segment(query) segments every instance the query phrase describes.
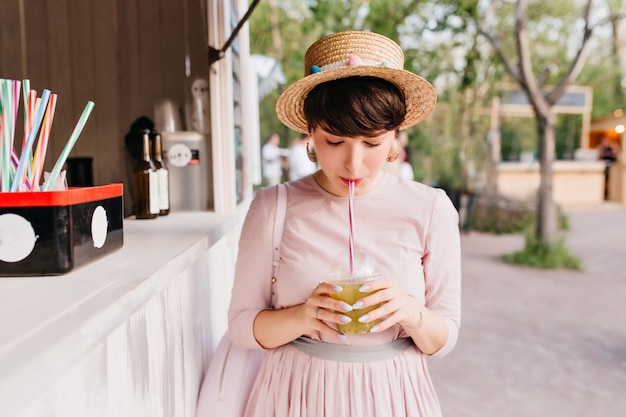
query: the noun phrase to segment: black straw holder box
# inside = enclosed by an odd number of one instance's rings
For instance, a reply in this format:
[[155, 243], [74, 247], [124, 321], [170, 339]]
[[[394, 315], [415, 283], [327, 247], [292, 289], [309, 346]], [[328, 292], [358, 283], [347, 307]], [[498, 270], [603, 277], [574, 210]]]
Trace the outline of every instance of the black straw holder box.
[[51, 275], [61, 275], [123, 247], [123, 184], [111, 184], [101, 186], [78, 188], [71, 188], [65, 191], [19, 192], [10, 192], [0, 193], [0, 276], [7, 277]]

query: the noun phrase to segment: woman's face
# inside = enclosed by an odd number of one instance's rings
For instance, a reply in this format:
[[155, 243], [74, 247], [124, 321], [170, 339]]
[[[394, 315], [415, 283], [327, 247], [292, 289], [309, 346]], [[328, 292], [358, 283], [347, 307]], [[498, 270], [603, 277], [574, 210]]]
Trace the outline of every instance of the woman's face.
[[348, 184], [351, 180], [355, 181], [355, 195], [364, 194], [373, 189], [380, 179], [382, 170], [395, 136], [395, 131], [382, 131], [374, 137], [344, 137], [332, 135], [318, 127], [310, 133], [312, 142], [320, 169], [314, 176], [320, 186], [332, 194], [339, 196], [348, 196], [349, 192]]

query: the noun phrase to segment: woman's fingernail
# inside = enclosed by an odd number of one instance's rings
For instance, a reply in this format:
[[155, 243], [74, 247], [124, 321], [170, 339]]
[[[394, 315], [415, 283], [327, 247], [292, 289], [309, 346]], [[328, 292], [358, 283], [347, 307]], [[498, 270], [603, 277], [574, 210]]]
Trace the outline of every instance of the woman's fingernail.
[[341, 309], [344, 311], [348, 312], [353, 310], [353, 307], [348, 304], [344, 304], [346, 303], [342, 304]]
[[374, 333], [379, 331], [380, 329], [378, 325], [375, 326], [370, 329], [371, 334], [372, 333]]
[[345, 340], [347, 338], [344, 334], [340, 333], [337, 333], [337, 337], [343, 340]]
[[362, 308], [364, 304], [363, 302], [359, 300], [360, 301], [358, 301], [354, 304], [352, 306], [353, 309], [357, 309]]
[[344, 289], [340, 286], [336, 285], [332, 287], [333, 291], [338, 292], [344, 291], [342, 290]]
[[363, 323], [369, 320], [369, 316], [370, 315], [366, 314], [362, 316], [357, 320], [362, 323]]
[[345, 323], [348, 323], [352, 321], [353, 320], [349, 317], [347, 316], [343, 316], [343, 314], [340, 318], [341, 321]]
[[368, 292], [370, 288], [369, 285], [364, 285], [359, 288], [360, 293], [361, 292]]

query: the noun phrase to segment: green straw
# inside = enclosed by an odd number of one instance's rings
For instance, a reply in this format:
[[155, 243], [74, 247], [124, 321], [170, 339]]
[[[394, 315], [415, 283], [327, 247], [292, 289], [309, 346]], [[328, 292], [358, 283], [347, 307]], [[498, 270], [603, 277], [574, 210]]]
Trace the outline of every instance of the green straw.
[[68, 141], [55, 164], [47, 181], [42, 188], [42, 191], [49, 191], [53, 183], [54, 183], [67, 159], [84, 127], [86, 122], [90, 115], [95, 105], [92, 101], [89, 100], [77, 124]]

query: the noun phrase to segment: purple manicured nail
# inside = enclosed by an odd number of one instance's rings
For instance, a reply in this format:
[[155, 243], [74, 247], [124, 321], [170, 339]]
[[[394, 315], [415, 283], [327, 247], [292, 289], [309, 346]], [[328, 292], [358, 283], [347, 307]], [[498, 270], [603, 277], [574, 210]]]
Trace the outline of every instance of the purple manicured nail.
[[344, 334], [340, 333], [337, 333], [337, 337], [343, 340], [347, 339], [347, 338]]
[[344, 304], [346, 303], [342, 304], [341, 309], [344, 311], [348, 312], [353, 310], [353, 307], [348, 304]]
[[360, 301], [358, 301], [354, 304], [352, 306], [353, 309], [357, 309], [362, 308], [364, 304], [363, 302], [359, 300]]
[[346, 316], [341, 315], [340, 320], [344, 323], [348, 323], [352, 321], [350, 317]]
[[359, 288], [359, 292], [368, 292], [370, 288], [369, 285], [364, 285]]
[[374, 333], [379, 331], [380, 329], [378, 325], [375, 326], [370, 329], [371, 334], [372, 333]]
[[366, 314], [362, 316], [357, 320], [362, 323], [369, 321], [367, 320], [369, 320], [369, 316], [370, 315]]
[[332, 287], [333, 291], [338, 292], [344, 291], [343, 290], [343, 288], [341, 286], [335, 285]]

